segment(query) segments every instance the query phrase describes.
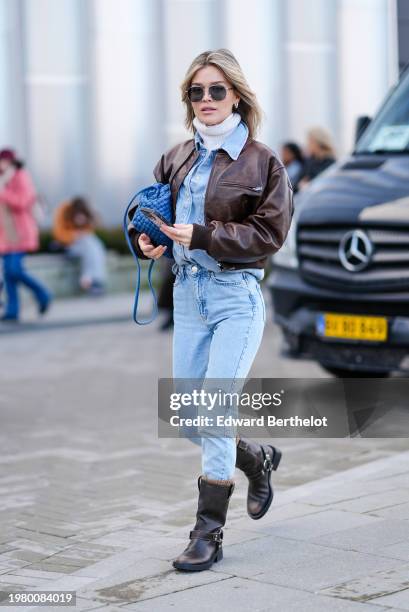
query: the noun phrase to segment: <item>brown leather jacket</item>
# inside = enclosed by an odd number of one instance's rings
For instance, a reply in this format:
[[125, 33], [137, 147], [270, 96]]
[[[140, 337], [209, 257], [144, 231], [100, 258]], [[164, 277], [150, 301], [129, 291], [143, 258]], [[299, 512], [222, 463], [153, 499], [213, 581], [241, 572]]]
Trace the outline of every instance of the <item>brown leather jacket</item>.
[[[224, 149], [219, 149], [216, 153], [207, 187], [204, 206], [205, 225], [193, 224], [193, 234], [189, 249], [203, 249], [218, 261], [220, 269], [237, 269], [249, 267], [264, 268], [268, 256], [278, 251], [284, 242], [289, 230], [294, 209], [292, 187], [284, 166], [269, 147], [253, 139], [249, 136], [237, 160], [233, 160]], [[189, 139], [164, 153], [154, 169], [154, 177], [158, 182], [170, 183], [172, 195], [174, 215], [174, 223], [177, 197], [180, 186], [199, 155], [194, 143], [194, 139]], [[137, 242], [139, 234], [130, 222], [127, 228], [136, 253], [141, 259], [148, 259], [141, 250]], [[133, 217], [137, 204], [129, 210], [129, 220]]]

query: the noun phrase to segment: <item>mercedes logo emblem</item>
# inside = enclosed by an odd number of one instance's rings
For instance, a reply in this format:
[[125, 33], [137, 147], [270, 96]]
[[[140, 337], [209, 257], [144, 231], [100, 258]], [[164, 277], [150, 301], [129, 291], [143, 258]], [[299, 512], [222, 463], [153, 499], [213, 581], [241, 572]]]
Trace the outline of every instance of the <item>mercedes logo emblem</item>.
[[340, 261], [345, 269], [352, 272], [357, 272], [363, 270], [370, 264], [373, 253], [373, 245], [367, 234], [361, 230], [351, 230], [344, 235], [340, 242], [338, 253]]

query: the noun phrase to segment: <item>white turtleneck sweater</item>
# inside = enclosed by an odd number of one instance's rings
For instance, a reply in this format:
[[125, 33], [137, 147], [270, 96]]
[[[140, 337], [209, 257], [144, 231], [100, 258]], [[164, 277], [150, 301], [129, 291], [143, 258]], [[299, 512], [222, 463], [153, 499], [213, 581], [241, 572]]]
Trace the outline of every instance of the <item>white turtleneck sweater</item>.
[[239, 113], [233, 112], [220, 123], [215, 125], [206, 125], [200, 121], [196, 116], [193, 120], [193, 125], [201, 136], [206, 149], [211, 150], [218, 149], [224, 142], [227, 138], [236, 128], [241, 121], [241, 117]]

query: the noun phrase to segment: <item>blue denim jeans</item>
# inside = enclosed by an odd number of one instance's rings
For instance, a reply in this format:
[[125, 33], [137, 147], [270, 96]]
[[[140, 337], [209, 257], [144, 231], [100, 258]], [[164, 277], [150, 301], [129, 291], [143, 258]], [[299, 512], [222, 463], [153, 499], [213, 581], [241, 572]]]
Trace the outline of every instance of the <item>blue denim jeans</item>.
[[5, 308], [5, 315], [10, 317], [19, 318], [19, 307], [18, 284], [22, 284], [29, 288], [33, 293], [39, 305], [44, 306], [52, 296], [43, 285], [30, 275], [26, 271], [23, 264], [23, 260], [25, 253], [19, 252], [2, 255], [3, 257], [4, 281], [7, 296], [7, 300]]
[[[262, 339], [266, 318], [264, 300], [258, 280], [250, 271], [240, 271], [214, 272], [198, 265], [182, 265], [174, 264], [173, 269], [176, 275], [173, 291], [174, 305], [173, 366], [173, 378], [178, 379], [227, 379], [226, 384], [233, 388], [236, 380], [246, 378], [256, 355]], [[231, 436], [207, 436], [191, 437], [191, 441], [200, 444], [202, 449], [202, 474], [209, 478], [225, 480], [233, 478], [236, 461], [236, 438]]]

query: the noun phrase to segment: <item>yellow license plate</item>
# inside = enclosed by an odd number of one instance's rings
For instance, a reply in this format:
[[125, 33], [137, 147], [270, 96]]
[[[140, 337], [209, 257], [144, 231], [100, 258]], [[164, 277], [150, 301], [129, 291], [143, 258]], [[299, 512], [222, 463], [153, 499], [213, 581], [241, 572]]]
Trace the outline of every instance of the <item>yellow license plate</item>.
[[318, 334], [325, 337], [342, 338], [346, 339], [374, 341], [386, 341], [388, 329], [387, 319], [384, 317], [349, 315], [330, 313], [320, 313], [317, 318], [316, 323], [316, 329]]

